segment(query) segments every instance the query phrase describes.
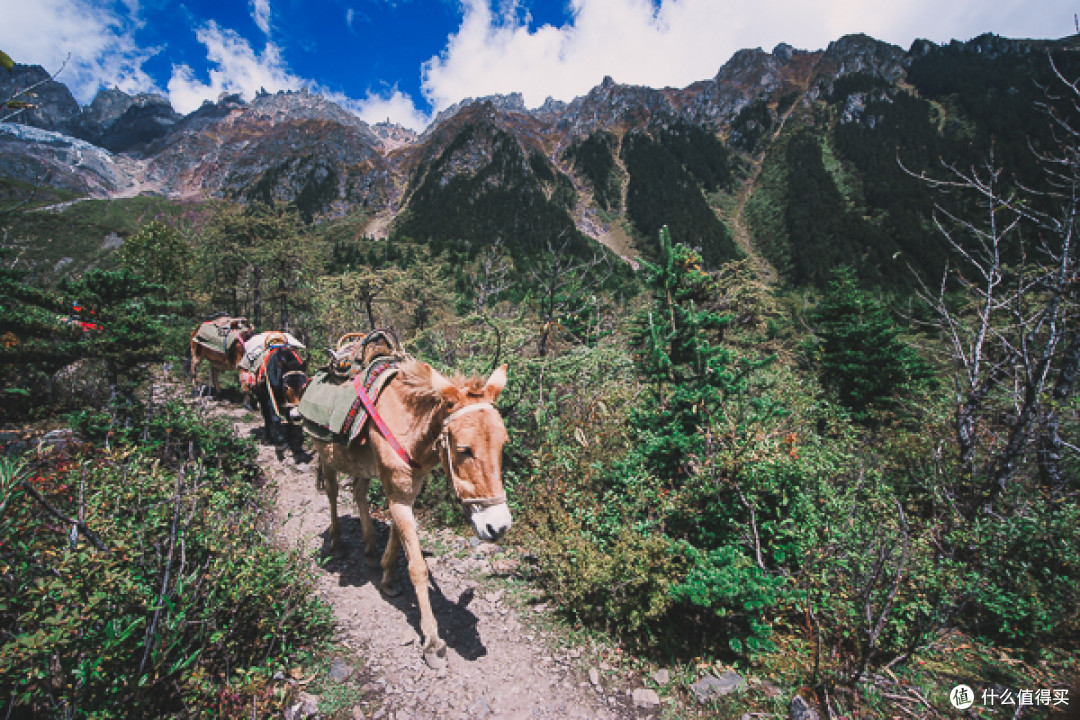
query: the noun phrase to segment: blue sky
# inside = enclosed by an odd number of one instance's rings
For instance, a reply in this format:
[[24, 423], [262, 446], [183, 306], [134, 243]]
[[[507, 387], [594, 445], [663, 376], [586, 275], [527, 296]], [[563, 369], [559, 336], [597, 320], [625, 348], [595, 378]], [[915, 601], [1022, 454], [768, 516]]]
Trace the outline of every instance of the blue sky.
[[219, 0], [0, 0], [0, 48], [19, 62], [42, 65], [70, 87], [81, 104], [89, 103], [98, 89], [115, 86], [129, 92], [151, 91], [166, 95], [178, 110], [187, 113], [224, 92], [238, 92], [250, 99], [256, 91], [306, 88], [323, 94], [372, 122], [389, 119], [420, 131], [439, 110], [465, 98], [520, 91], [531, 108], [550, 96], [567, 101], [588, 91], [608, 74], [620, 83], [680, 87], [711, 77], [739, 48], [758, 47], [769, 50], [782, 41], [808, 51], [820, 49], [844, 34], [861, 32], [906, 48], [919, 36], [939, 43], [992, 32], [1009, 37], [1059, 38], [1075, 32], [1075, 3], [1062, 0], [663, 0]]

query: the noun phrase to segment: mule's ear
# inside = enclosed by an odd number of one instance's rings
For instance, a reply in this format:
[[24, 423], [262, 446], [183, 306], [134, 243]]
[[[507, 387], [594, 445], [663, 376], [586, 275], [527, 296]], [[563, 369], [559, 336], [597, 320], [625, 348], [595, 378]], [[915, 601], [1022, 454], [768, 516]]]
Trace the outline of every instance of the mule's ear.
[[441, 395], [451, 406], [463, 402], [464, 397], [460, 389], [433, 368], [430, 368], [431, 378], [431, 382], [433, 389]]
[[494, 401], [505, 387], [507, 383], [507, 364], [504, 364], [494, 371], [488, 379], [484, 387], [485, 395], [485, 399], [490, 402]]

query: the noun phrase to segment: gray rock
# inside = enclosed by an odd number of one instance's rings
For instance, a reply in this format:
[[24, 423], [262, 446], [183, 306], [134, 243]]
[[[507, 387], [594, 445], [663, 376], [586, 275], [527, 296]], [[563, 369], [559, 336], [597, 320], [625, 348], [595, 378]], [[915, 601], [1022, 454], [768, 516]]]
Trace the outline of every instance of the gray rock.
[[640, 708], [651, 708], [660, 705], [660, 699], [656, 691], [644, 688], [633, 689], [632, 699], [634, 706]]
[[658, 685], [663, 686], [670, 682], [670, 674], [669, 670], [665, 668], [661, 668], [652, 675], [653, 679]]
[[803, 697], [796, 695], [793, 699], [790, 706], [789, 715], [790, 720], [818, 720], [818, 715], [816, 712]]
[[318, 715], [318, 697], [301, 691], [298, 696], [296, 702], [285, 710], [284, 715], [284, 720], [303, 720]]
[[714, 697], [725, 696], [736, 690], [740, 690], [746, 687], [746, 681], [735, 672], [727, 670], [718, 678], [711, 674], [706, 675], [693, 684], [691, 688], [700, 703], [704, 703]]
[[353, 668], [338, 658], [332, 663], [329, 675], [332, 680], [338, 683], [343, 683], [353, 674]]
[[102, 246], [102, 250], [113, 250], [118, 249], [123, 246], [124, 240], [121, 236], [114, 232], [111, 232], [105, 236]]
[[596, 668], [590, 668], [588, 672], [590, 683], [595, 687], [600, 688], [600, 681], [599, 670]]
[[469, 716], [475, 718], [486, 718], [492, 713], [492, 709], [488, 703], [482, 698], [478, 698], [468, 709]]

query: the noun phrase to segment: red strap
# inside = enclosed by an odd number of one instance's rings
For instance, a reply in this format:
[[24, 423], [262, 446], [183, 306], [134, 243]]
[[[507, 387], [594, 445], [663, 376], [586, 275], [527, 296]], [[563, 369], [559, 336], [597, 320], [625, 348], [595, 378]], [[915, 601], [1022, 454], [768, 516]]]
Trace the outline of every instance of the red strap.
[[370, 417], [380, 432], [403, 461], [415, 469], [420, 467], [407, 453], [387, 426], [377, 411], [373, 402], [361, 384], [363, 373], [358, 373], [354, 381], [354, 388]]

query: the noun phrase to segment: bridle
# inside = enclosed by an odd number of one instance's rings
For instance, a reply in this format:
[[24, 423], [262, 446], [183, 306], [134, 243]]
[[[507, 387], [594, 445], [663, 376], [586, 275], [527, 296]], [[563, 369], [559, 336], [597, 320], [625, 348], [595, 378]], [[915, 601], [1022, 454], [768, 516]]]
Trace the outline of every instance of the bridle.
[[[452, 461], [452, 455], [450, 447], [450, 423], [464, 414], [484, 409], [495, 410], [494, 406], [487, 402], [467, 405], [449, 414], [444, 420], [440, 436], [436, 441], [437, 447], [441, 444], [445, 454], [445, 460], [447, 472], [452, 485], [455, 489], [458, 485], [456, 473]], [[507, 503], [505, 492], [498, 495], [486, 498], [479, 498], [459, 499], [463, 506], [483, 509]]]

